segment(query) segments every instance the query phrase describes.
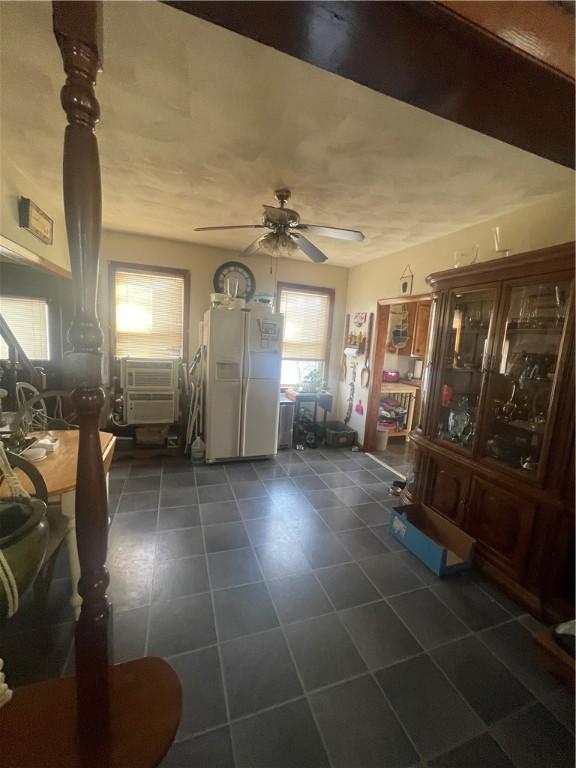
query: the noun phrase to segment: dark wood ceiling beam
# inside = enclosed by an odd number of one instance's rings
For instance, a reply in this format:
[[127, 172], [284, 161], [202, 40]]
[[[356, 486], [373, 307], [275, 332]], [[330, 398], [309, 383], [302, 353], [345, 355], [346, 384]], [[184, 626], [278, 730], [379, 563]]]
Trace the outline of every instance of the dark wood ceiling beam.
[[574, 2], [552, 2], [548, 0], [533, 0], [521, 2], [517, 0], [500, 0], [496, 2], [488, 2], [484, 0], [438, 0], [438, 4], [483, 30], [497, 37], [506, 44], [510, 45], [544, 65], [548, 66], [574, 80], [575, 74], [575, 44], [574, 23], [575, 7]]
[[188, 2], [184, 0], [167, 4], [382, 93], [565, 166], [574, 167], [574, 86], [568, 78], [433, 2]]

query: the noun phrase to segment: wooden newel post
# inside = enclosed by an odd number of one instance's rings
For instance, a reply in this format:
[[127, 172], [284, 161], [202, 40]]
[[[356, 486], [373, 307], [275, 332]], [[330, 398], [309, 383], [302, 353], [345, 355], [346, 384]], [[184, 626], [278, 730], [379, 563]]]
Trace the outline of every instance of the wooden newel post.
[[108, 729], [110, 706], [109, 677], [109, 605], [106, 594], [109, 579], [106, 567], [108, 514], [105, 478], [99, 435], [99, 415], [104, 399], [101, 383], [101, 352], [102, 334], [96, 314], [96, 300], [101, 222], [101, 188], [98, 149], [94, 129], [99, 117], [99, 107], [94, 90], [100, 59], [98, 43], [99, 2], [54, 2], [54, 31], [61, 51], [67, 79], [61, 93], [61, 100], [68, 122], [65, 132], [63, 172], [64, 205], [70, 258], [74, 284], [75, 316], [68, 335], [74, 351], [65, 358], [66, 383], [73, 388], [73, 401], [80, 428], [75, 510], [77, 539], [81, 573], [78, 590], [84, 602], [76, 629], [76, 664], [78, 723], [82, 737], [101, 743]]
[[94, 129], [100, 113], [94, 90], [102, 50], [98, 42], [100, 3], [80, 0], [69, 2], [53, 0], [53, 27], [62, 56], [67, 80], [60, 95], [68, 123], [65, 131], [63, 180], [65, 215], [75, 295], [75, 315], [69, 335], [74, 350], [65, 358], [65, 371], [80, 426], [75, 515], [80, 570], [79, 591], [83, 601], [75, 635], [76, 680], [58, 678], [19, 688], [0, 716], [0, 764], [5, 756], [11, 766], [38, 768], [68, 766], [78, 768], [153, 768], [159, 765], [176, 735], [181, 713], [181, 687], [176, 673], [166, 661], [156, 658], [144, 658], [113, 666], [109, 655], [111, 611], [106, 594], [109, 579], [106, 567], [108, 520], [106, 486], [99, 431], [99, 415], [105, 397], [101, 385], [101, 332], [96, 314], [98, 256], [101, 228], [101, 193], [98, 151]]

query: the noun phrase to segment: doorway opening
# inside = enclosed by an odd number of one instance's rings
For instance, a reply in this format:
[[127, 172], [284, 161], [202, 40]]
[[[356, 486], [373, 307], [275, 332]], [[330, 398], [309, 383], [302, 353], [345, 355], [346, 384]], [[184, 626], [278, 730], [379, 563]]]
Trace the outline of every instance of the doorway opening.
[[422, 407], [432, 303], [430, 295], [415, 296], [380, 300], [377, 308], [376, 327], [377, 331], [373, 367], [374, 372], [369, 393], [364, 442], [365, 449], [391, 468], [405, 476], [411, 471], [413, 452], [408, 435], [419, 423]]

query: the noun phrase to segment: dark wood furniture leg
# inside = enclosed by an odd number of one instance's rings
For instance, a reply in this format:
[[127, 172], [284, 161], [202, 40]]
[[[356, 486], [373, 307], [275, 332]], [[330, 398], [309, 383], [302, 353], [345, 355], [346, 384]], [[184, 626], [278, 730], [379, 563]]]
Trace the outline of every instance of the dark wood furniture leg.
[[100, 115], [94, 89], [100, 59], [98, 35], [101, 9], [99, 2], [53, 2], [54, 29], [67, 77], [61, 96], [68, 122], [64, 144], [64, 203], [75, 299], [75, 316], [69, 335], [74, 350], [66, 357], [66, 379], [73, 389], [73, 400], [80, 428], [76, 491], [76, 529], [81, 572], [79, 591], [84, 601], [76, 630], [76, 678], [53, 680], [19, 689], [0, 716], [0, 741], [3, 765], [13, 768], [151, 768], [160, 764], [176, 733], [181, 711], [181, 688], [176, 674], [166, 662], [151, 657], [112, 667], [109, 649], [110, 608], [106, 593], [109, 579], [106, 566], [108, 513], [105, 477], [97, 420], [105, 397], [101, 385], [101, 332], [96, 314], [96, 297], [101, 220], [101, 190], [98, 151], [94, 129]]

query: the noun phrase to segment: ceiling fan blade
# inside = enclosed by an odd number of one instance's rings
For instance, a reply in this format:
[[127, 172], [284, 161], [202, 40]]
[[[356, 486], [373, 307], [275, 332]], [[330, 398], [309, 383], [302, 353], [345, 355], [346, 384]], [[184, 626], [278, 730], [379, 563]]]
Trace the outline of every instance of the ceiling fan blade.
[[291, 233], [290, 237], [307, 256], [315, 263], [321, 263], [327, 261], [327, 256], [305, 237], [298, 233]]
[[307, 232], [311, 234], [353, 241], [364, 241], [364, 235], [361, 231], [308, 224], [300, 224], [295, 227], [295, 229]]
[[253, 255], [260, 251], [260, 246], [262, 242], [267, 235], [262, 235], [254, 241], [243, 251], [239, 255], [240, 258], [245, 258]]
[[256, 224], [252, 224], [250, 225], [243, 225], [221, 226], [201, 227], [195, 228], [194, 232], [195, 231], [205, 231], [220, 230], [243, 229], [247, 228], [252, 229], [262, 229], [266, 227], [264, 225]]

